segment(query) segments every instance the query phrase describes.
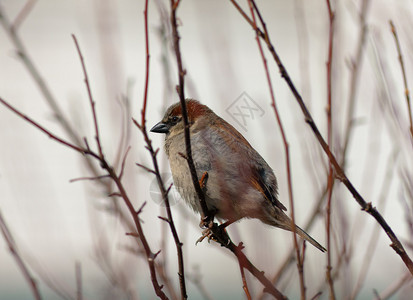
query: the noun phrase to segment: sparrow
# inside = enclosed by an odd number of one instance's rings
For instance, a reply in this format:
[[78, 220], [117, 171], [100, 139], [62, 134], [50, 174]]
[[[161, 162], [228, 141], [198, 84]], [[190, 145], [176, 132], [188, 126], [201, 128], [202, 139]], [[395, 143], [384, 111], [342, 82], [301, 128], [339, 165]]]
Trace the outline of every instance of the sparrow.
[[[255, 218], [266, 224], [286, 230], [293, 231], [293, 222], [285, 212], [286, 208], [278, 199], [278, 186], [276, 177], [272, 169], [261, 156], [235, 128], [217, 115], [208, 107], [193, 99], [187, 99], [186, 104], [190, 135], [192, 155], [198, 178], [204, 186], [205, 199], [209, 211], [214, 213], [216, 218], [227, 221], [221, 225], [225, 227], [244, 218]], [[186, 158], [184, 127], [181, 104], [179, 102], [172, 105], [167, 109], [163, 118], [150, 131], [156, 133], [165, 133], [164, 149], [168, 158], [175, 187], [186, 203], [196, 212], [201, 213], [201, 208], [197, 194], [194, 187]], [[295, 232], [302, 238], [306, 240], [324, 253], [325, 248], [299, 227], [295, 224]], [[205, 174], [208, 180], [204, 180]]]

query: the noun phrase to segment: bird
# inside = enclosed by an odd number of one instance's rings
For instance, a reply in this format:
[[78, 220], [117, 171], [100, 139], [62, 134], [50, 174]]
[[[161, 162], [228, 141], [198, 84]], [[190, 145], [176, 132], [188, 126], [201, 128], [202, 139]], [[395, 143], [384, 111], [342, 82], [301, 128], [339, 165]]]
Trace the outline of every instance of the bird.
[[[244, 218], [258, 219], [265, 224], [293, 232], [293, 222], [285, 212], [287, 208], [278, 200], [278, 185], [276, 177], [272, 169], [257, 151], [250, 144], [238, 130], [216, 114], [207, 106], [194, 99], [185, 99], [189, 127], [192, 156], [198, 178], [205, 185], [203, 189], [208, 210], [213, 212], [216, 219], [226, 221], [221, 225], [225, 227]], [[200, 202], [194, 187], [187, 161], [185, 143], [184, 124], [181, 105], [179, 101], [167, 109], [161, 121], [151, 128], [151, 132], [165, 134], [164, 149], [168, 158], [173, 180], [175, 187], [185, 202], [196, 212], [201, 213]], [[327, 250], [302, 229], [295, 224], [295, 233], [323, 252]], [[207, 181], [203, 179], [207, 173]]]

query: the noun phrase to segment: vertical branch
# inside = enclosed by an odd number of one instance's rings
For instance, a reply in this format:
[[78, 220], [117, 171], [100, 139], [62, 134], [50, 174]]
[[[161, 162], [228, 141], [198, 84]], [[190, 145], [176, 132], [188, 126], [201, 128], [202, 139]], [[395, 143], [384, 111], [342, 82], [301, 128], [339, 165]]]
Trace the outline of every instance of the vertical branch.
[[360, 83], [359, 76], [360, 72], [364, 55], [365, 43], [367, 34], [367, 30], [366, 17], [371, 0], [363, 0], [361, 9], [359, 17], [359, 21], [360, 31], [358, 41], [356, 55], [354, 60], [352, 60], [351, 69], [350, 91], [349, 96], [348, 103], [347, 118], [345, 127], [344, 142], [342, 153], [341, 164], [342, 168], [345, 169], [346, 161], [346, 157], [347, 151], [354, 127], [354, 114], [356, 103], [356, 97], [359, 81]]
[[[327, 72], [327, 125], [328, 145], [332, 150], [332, 113], [331, 115], [332, 107], [332, 74], [333, 52], [334, 28], [334, 14], [332, 10], [330, 0], [326, 0], [327, 4], [329, 19], [329, 36], [328, 49]], [[328, 177], [327, 192], [327, 205], [326, 210], [327, 218], [326, 223], [327, 245], [327, 259], [326, 276], [330, 292], [330, 300], [335, 300], [334, 285], [331, 273], [332, 268], [331, 261], [331, 217], [332, 197], [334, 182], [334, 171], [331, 162], [331, 157], [329, 157], [329, 168]]]
[[410, 133], [413, 140], [413, 128], [412, 111], [411, 106], [410, 95], [408, 86], [407, 79], [404, 62], [401, 50], [400, 42], [398, 36], [396, 29], [393, 22], [391, 20], [389, 21], [391, 28], [392, 34], [393, 34], [397, 50], [402, 73], [405, 91], [405, 95], [407, 106], [409, 118], [410, 126]]
[[177, 251], [178, 263], [179, 270], [178, 274], [179, 278], [181, 295], [181, 299], [187, 299], [187, 296], [184, 267], [184, 260], [182, 247], [183, 245], [180, 240], [176, 229], [172, 214], [168, 194], [170, 188], [166, 189], [162, 178], [160, 172], [157, 160], [157, 155], [158, 151], [153, 149], [151, 140], [149, 138], [146, 128], [146, 110], [147, 106], [149, 81], [150, 61], [149, 41], [148, 22], [148, 4], [149, 0], [146, 0], [144, 13], [145, 41], [146, 60], [145, 71], [145, 79], [143, 105], [141, 112], [141, 123], [134, 121], [137, 126], [141, 131], [144, 137], [146, 143], [146, 147], [150, 153], [154, 170], [153, 172], [157, 179], [158, 186], [161, 192], [167, 214], [167, 219], [165, 219], [169, 225], [171, 231], [174, 239]]
[[248, 287], [245, 275], [244, 268], [241, 263], [240, 265], [239, 263], [240, 269], [240, 271], [243, 283], [243, 288], [245, 293], [248, 300], [250, 300], [252, 299]]
[[286, 166], [288, 185], [288, 190], [290, 203], [291, 213], [291, 219], [292, 223], [291, 225], [293, 237], [294, 246], [296, 251], [298, 274], [299, 274], [300, 284], [301, 299], [305, 299], [306, 290], [305, 285], [303, 267], [303, 261], [301, 258], [298, 242], [296, 234], [295, 216], [294, 211], [294, 205], [290, 162], [289, 145], [278, 110], [276, 104], [274, 92], [266, 58], [263, 50], [257, 29], [257, 24], [255, 16], [255, 11], [259, 18], [265, 33], [267, 33], [266, 25], [254, 1], [255, 0], [248, 0], [253, 22], [253, 26], [255, 30], [256, 34], [256, 39], [261, 56], [263, 62], [270, 93], [271, 99], [271, 105], [273, 108], [276, 117], [277, 123], [281, 133], [285, 151], [286, 157]]
[[76, 36], [73, 34], [72, 35], [81, 63], [82, 69], [84, 76], [84, 80], [86, 87], [88, 95], [88, 97], [92, 111], [94, 124], [95, 134], [95, 138], [97, 143], [99, 155], [103, 158], [102, 146], [101, 145], [98, 126], [96, 111], [95, 106], [95, 102], [93, 99], [91, 90], [84, 60], [83, 56], [78, 43]]
[[179, 96], [182, 109], [182, 117], [184, 124], [184, 130], [187, 162], [188, 164], [195, 190], [199, 199], [201, 208], [201, 215], [202, 221], [205, 225], [208, 223], [213, 221], [213, 216], [210, 216], [207, 205], [205, 200], [205, 196], [200, 186], [198, 177], [196, 171], [192, 156], [190, 134], [188, 118], [185, 100], [184, 87], [184, 77], [186, 72], [183, 68], [179, 41], [180, 37], [178, 31], [178, 27], [177, 23], [176, 12], [180, 2], [180, 0], [171, 0], [171, 20], [173, 41], [176, 58], [177, 59], [178, 71], [179, 83], [177, 87], [177, 91]]
[[82, 273], [81, 266], [80, 262], [76, 262], [75, 267], [76, 286], [76, 300], [83, 300], [82, 283]]
[[9, 230], [7, 225], [0, 211], [0, 229], [6, 243], [7, 244], [12, 255], [15, 259], [17, 264], [21, 271], [25, 279], [28, 283], [32, 292], [34, 299], [38, 300], [42, 299], [36, 281], [32, 276], [28, 268], [20, 255], [15, 242], [12, 235]]

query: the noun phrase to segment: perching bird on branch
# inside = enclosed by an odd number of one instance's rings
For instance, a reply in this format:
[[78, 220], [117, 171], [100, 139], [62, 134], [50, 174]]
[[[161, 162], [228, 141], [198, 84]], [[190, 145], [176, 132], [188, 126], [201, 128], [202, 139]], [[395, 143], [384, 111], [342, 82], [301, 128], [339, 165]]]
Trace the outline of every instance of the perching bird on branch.
[[[227, 221], [220, 226], [224, 227], [243, 218], [256, 218], [269, 225], [291, 231], [293, 227], [292, 221], [287, 215], [285, 206], [278, 200], [277, 181], [271, 168], [260, 155], [234, 127], [218, 116], [209, 108], [195, 100], [187, 100], [186, 104], [190, 129], [192, 155], [199, 181], [204, 184], [205, 198], [209, 211], [214, 213], [217, 218]], [[197, 212], [201, 212], [200, 202], [194, 187], [186, 158], [185, 140], [181, 106], [179, 102], [168, 108], [162, 120], [151, 129], [152, 132], [165, 133], [165, 150], [169, 160], [175, 186], [185, 202]], [[299, 227], [295, 226], [296, 233], [322, 251], [327, 250]], [[206, 174], [208, 175], [206, 180], [200, 179]]]

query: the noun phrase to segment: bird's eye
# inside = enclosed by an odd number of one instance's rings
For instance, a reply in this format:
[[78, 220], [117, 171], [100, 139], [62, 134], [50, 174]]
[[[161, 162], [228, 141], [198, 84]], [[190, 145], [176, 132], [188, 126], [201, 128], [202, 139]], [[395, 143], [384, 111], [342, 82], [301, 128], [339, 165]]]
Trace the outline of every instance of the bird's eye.
[[179, 119], [179, 117], [177, 116], [173, 116], [172, 118], [171, 116], [171, 121], [175, 123], [177, 123]]

